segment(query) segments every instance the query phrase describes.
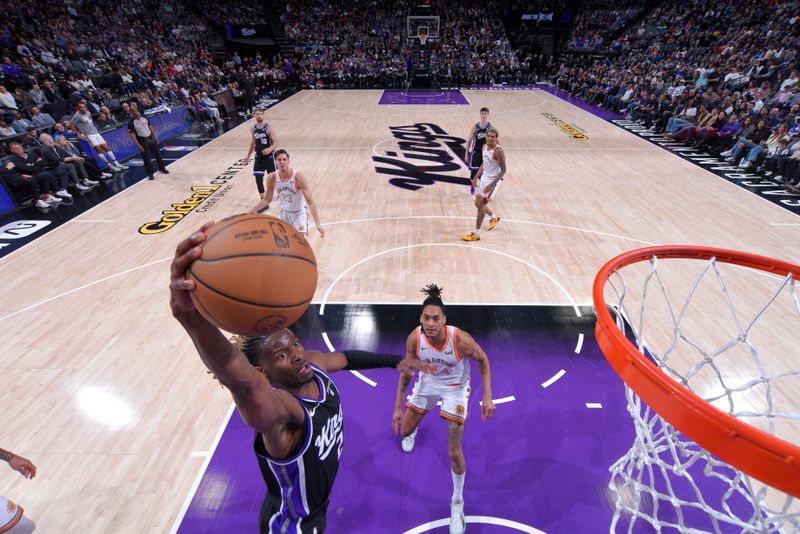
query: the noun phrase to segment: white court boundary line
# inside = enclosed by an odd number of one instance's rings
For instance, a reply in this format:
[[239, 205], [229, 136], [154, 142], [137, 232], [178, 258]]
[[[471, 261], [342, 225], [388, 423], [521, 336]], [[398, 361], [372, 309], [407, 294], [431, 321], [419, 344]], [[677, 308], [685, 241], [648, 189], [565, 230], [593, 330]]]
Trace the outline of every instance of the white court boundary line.
[[578, 354], [581, 352], [584, 340], [584, 334], [579, 332], [577, 344], [574, 350], [575, 353]]
[[[465, 519], [467, 524], [486, 524], [506, 527], [510, 529], [529, 534], [546, 534], [545, 532], [525, 524], [514, 521], [492, 516], [466, 516]], [[402, 534], [420, 534], [442, 527], [449, 525], [450, 518], [448, 517], [426, 523], [406, 531]]]
[[0, 317], [0, 322], [37, 307], [60, 298], [93, 286], [98, 284], [130, 273], [142, 269], [170, 260], [174, 257], [169, 257], [160, 259], [135, 267], [126, 270], [88, 283], [60, 294], [48, 298], [13, 312], [4, 316]]
[[[411, 106], [428, 107], [431, 105], [423, 104], [385, 105], [381, 106], [377, 104], [381, 96], [377, 97], [373, 112], [354, 111], [335, 109], [317, 105], [306, 102], [311, 96], [321, 91], [305, 90], [295, 94], [300, 95], [304, 92], [309, 93], [298, 100], [300, 104], [328, 112], [340, 114], [352, 114], [366, 116], [374, 116], [376, 115], [389, 117], [398, 116], [408, 117], [409, 113], [398, 108], [408, 108]], [[515, 114], [525, 111], [540, 108], [548, 103], [548, 99], [541, 94], [550, 94], [540, 90], [532, 90], [526, 93], [539, 99], [539, 102], [531, 106], [509, 110], [495, 111], [494, 115], [506, 114], [510, 113]], [[474, 117], [474, 113], [447, 113], [448, 118], [457, 117]], [[326, 90], [324, 91], [330, 93], [335, 92], [340, 93], [344, 90]], [[382, 95], [382, 90], [372, 90], [366, 89], [362, 91], [380, 91]], [[564, 101], [553, 95], [550, 96], [562, 102]], [[472, 89], [471, 91], [490, 91], [488, 90]], [[389, 113], [383, 113], [378, 111], [386, 109]], [[465, 98], [470, 102], [463, 90], [462, 92]], [[290, 99], [286, 99], [280, 103], [285, 102]]]
[[[213, 456], [213, 454], [216, 450], [229, 421], [235, 408], [235, 403], [231, 402], [225, 417], [209, 449], [202, 466], [194, 481], [192, 486], [170, 530], [170, 534], [175, 534], [180, 526], [185, 515], [196, 493]], [[193, 452], [190, 456], [195, 456]]]
[[514, 260], [528, 266], [550, 280], [569, 300], [573, 309], [578, 317], [582, 316], [579, 308], [575, 300], [565, 287], [551, 275], [542, 269], [527, 261], [502, 251], [470, 245], [457, 243], [443, 243], [427, 243], [407, 245], [386, 250], [373, 254], [355, 263], [343, 271], [333, 280], [324, 294], [319, 312], [320, 317], [324, 314], [327, 299], [332, 290], [341, 279], [352, 270], [360, 265], [380, 256], [404, 250], [425, 247], [451, 247], [466, 248], [477, 251], [481, 251], [500, 255]]
[[[27, 248], [34, 243], [51, 235], [61, 228], [66, 227], [68, 223], [81, 221], [76, 220], [106, 203], [122, 195], [128, 191], [142, 183], [150, 181], [144, 178], [95, 205], [65, 223], [58, 226], [41, 236], [33, 239], [24, 245], [0, 258], [0, 265], [10, 257]], [[249, 123], [254, 118], [251, 118], [238, 125], [227, 132], [193, 151], [166, 165], [168, 167], [187, 156], [198, 153], [209, 145], [222, 138], [228, 134]], [[1, 322], [4, 318], [0, 318]]]
[[543, 389], [548, 387], [557, 381], [567, 373], [564, 369], [561, 369], [554, 375], [549, 379], [540, 385]]
[[[99, 279], [30, 305], [6, 315], [0, 317], [0, 322], [41, 305], [86, 288], [128, 273], [170, 260], [172, 256], [134, 267], [107, 277]], [[625, 236], [582, 228], [532, 221], [505, 219], [503, 220], [508, 223], [528, 224], [577, 231], [650, 245], [656, 245], [654, 243]], [[328, 222], [328, 226], [340, 224], [381, 221], [412, 219], [461, 219], [474, 220], [474, 217], [462, 216], [394, 216], [392, 217], [381, 217]], [[534, 305], [579, 306], [591, 306], [591, 303], [577, 305], [573, 299], [570, 303], [540, 303]], [[331, 304], [381, 304], [377, 302], [346, 302], [332, 301]], [[11, 253], [3, 258], [7, 258], [31, 244], [37, 239]], [[460, 245], [483, 250], [491, 250], [469, 245]], [[61, 225], [47, 234], [48, 235], [65, 225]], [[321, 303], [323, 307], [328, 301], [324, 298]], [[506, 303], [494, 303], [498, 305], [514, 305]], [[445, 245], [458, 245], [460, 244], [449, 243]], [[100, 204], [86, 211], [89, 212]], [[520, 305], [533, 305], [531, 304], [516, 304]], [[475, 303], [461, 303], [465, 304], [477, 304]], [[488, 303], [477, 303], [486, 305]]]

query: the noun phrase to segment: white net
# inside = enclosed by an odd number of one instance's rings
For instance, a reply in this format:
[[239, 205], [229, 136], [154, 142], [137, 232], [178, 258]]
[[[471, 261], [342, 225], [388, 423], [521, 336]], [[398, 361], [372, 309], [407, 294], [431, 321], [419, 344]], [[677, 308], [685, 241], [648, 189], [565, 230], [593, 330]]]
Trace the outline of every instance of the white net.
[[[639, 262], [613, 272], [604, 289], [607, 303], [616, 311], [617, 325], [640, 351], [672, 379], [721, 410], [789, 443], [800, 443], [800, 350], [797, 335], [800, 330], [800, 307], [795, 280], [716, 261], [669, 259], [660, 260], [654, 256], [647, 262]], [[634, 445], [610, 469], [615, 512], [610, 532], [717, 532], [800, 533], [800, 501], [749, 476], [706, 451], [645, 405], [633, 390], [625, 386], [628, 410], [635, 424]], [[626, 277], [644, 284], [626, 284]]]

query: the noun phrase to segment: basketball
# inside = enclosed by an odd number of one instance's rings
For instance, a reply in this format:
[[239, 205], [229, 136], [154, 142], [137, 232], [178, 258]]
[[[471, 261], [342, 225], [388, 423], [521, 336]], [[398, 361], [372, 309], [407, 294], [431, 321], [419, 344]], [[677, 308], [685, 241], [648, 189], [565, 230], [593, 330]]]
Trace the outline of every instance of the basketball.
[[289, 224], [275, 217], [259, 214], [243, 214], [221, 220], [208, 229], [201, 256], [192, 263], [186, 277], [195, 281], [196, 287], [191, 293], [192, 299], [199, 312], [214, 325], [229, 332], [244, 335], [265, 335], [294, 323], [307, 309], [315, 292], [317, 283], [317, 267], [313, 250], [304, 237]]

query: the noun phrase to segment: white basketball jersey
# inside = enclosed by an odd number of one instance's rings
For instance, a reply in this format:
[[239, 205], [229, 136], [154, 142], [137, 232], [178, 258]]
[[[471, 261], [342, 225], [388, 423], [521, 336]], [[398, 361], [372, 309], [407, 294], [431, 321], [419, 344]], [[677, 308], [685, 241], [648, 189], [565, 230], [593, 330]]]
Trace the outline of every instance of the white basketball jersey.
[[460, 330], [453, 326], [445, 325], [446, 337], [442, 346], [437, 348], [432, 345], [425, 336], [421, 326], [417, 327], [418, 350], [417, 355], [421, 360], [434, 366], [438, 371], [433, 374], [420, 372], [420, 378], [426, 385], [459, 386], [469, 382], [470, 367], [468, 362], [463, 361], [457, 350], [457, 336]]
[[500, 172], [500, 163], [494, 159], [494, 150], [500, 146], [496, 144], [495, 149], [489, 149], [488, 145], [484, 145], [482, 150], [483, 162], [483, 171], [482, 178], [493, 179], [497, 177]]
[[275, 176], [276, 186], [276, 192], [279, 203], [279, 209], [283, 211], [300, 211], [305, 209], [305, 201], [302, 192], [297, 189], [296, 184], [296, 178], [297, 172], [295, 169], [287, 181], [283, 181], [278, 171]]

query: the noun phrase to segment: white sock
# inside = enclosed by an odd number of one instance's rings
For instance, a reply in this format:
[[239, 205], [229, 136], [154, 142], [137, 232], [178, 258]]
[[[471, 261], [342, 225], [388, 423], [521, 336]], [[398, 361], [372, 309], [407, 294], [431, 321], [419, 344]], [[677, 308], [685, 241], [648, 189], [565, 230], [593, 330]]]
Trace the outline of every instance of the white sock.
[[475, 229], [474, 232], [475, 234], [479, 235], [480, 233], [480, 229]]
[[108, 160], [104, 152], [98, 151], [97, 154], [104, 163], [108, 164]]
[[466, 472], [459, 475], [451, 470], [451, 473], [453, 481], [453, 492], [452, 501], [463, 501], [463, 490], [465, 479]]
[[117, 161], [117, 159], [112, 151], [108, 151], [107, 153], [110, 157], [114, 164], [118, 164]]

